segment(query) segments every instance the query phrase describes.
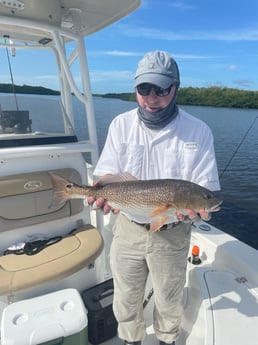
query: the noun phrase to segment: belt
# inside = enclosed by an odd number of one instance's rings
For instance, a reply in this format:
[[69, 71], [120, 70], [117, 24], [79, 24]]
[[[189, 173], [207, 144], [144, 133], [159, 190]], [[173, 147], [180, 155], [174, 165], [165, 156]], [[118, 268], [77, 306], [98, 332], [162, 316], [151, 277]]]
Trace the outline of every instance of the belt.
[[[159, 231], [163, 231], [170, 230], [176, 226], [181, 222], [179, 221], [177, 222], [170, 223], [168, 224], [164, 224], [159, 230]], [[150, 225], [152, 224], [148, 223], [139, 223], [132, 220], [132, 222], [138, 225], [143, 227], [144, 228], [149, 231], [150, 229]]]

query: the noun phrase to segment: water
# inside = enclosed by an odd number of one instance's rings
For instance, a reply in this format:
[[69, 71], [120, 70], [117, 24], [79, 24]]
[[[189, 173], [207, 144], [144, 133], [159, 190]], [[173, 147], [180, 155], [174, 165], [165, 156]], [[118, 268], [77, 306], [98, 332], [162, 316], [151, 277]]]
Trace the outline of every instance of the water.
[[[253, 110], [222, 108], [203, 107], [191, 106], [182, 106], [185, 110], [204, 121], [209, 125], [213, 132], [215, 141], [215, 147], [221, 184], [221, 198], [224, 200], [221, 211], [213, 214], [211, 223], [226, 232], [236, 237], [255, 248], [258, 249], [258, 180], [257, 176], [258, 168], [258, 110]], [[103, 147], [107, 133], [109, 124], [114, 117], [120, 113], [131, 109], [136, 106], [136, 102], [128, 102], [117, 99], [108, 99], [97, 97], [93, 99], [96, 116], [97, 131], [100, 151]], [[83, 109], [75, 99], [74, 108], [77, 119], [75, 125], [77, 136], [81, 139], [87, 138], [88, 134], [85, 122]], [[34, 104], [36, 96], [24, 96], [18, 95], [18, 99], [21, 109], [30, 109]], [[38, 117], [46, 118], [46, 99], [58, 100], [58, 96], [44, 96], [42, 99], [42, 105], [37, 107]], [[5, 95], [0, 95], [2, 108], [6, 109], [13, 97]], [[53, 120], [50, 125], [53, 126]]]
[[257, 154], [258, 150], [258, 110], [250, 110], [201, 107], [183, 107], [191, 113], [205, 121], [211, 128], [213, 132], [215, 140], [215, 146], [221, 185], [221, 194], [224, 201], [221, 211], [213, 216], [211, 223], [219, 228], [258, 249], [258, 181], [257, 177], [258, 165], [258, 159]]

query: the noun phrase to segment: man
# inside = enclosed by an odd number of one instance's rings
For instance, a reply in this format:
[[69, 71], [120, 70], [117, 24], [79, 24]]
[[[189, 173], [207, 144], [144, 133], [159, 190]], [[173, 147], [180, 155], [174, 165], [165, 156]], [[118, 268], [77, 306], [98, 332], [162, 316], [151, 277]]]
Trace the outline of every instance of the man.
[[[148, 52], [139, 63], [135, 77], [135, 85], [138, 107], [115, 118], [111, 123], [105, 145], [94, 173], [97, 176], [127, 172], [141, 180], [170, 178], [188, 180], [201, 185], [211, 190], [220, 190], [213, 141], [213, 136], [208, 126], [204, 123], [185, 112], [176, 105], [176, 97], [180, 82], [179, 71], [176, 63], [170, 55], [163, 51]], [[111, 265], [114, 281], [114, 294], [113, 309], [118, 322], [118, 336], [124, 340], [124, 345], [140, 345], [145, 335], [145, 328], [142, 305], [147, 278], [150, 273], [155, 298], [154, 313], [154, 329], [160, 345], [174, 345], [178, 336], [182, 312], [181, 301], [182, 292], [185, 282], [185, 276], [191, 229], [191, 224], [184, 221], [185, 215], [179, 213], [170, 217], [166, 225], [162, 227], [161, 231], [154, 233], [148, 232], [150, 219], [133, 215], [119, 213], [114, 226], [114, 235], [110, 255]], [[110, 206], [102, 199], [97, 199], [97, 206], [103, 208], [104, 212], [110, 212]], [[209, 214], [203, 209], [198, 212], [202, 219], [209, 220]], [[192, 219], [198, 215], [192, 210], [187, 210], [187, 216]], [[118, 209], [113, 211], [118, 214]]]

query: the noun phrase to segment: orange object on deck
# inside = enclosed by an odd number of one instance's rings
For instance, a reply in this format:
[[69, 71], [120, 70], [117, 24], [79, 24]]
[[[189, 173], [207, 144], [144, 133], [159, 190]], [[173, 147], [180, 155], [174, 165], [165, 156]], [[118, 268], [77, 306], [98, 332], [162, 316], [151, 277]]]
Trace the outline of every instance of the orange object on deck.
[[192, 255], [200, 256], [199, 255], [200, 251], [199, 246], [195, 245], [194, 245], [192, 249]]

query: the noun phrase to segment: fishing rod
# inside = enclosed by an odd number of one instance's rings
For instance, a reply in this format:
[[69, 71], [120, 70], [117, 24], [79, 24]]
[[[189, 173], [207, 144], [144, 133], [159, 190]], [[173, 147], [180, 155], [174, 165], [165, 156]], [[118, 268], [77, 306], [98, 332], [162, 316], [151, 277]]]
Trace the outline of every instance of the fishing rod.
[[253, 120], [251, 124], [244, 135], [242, 139], [236, 148], [228, 162], [224, 168], [222, 172], [219, 176], [220, 180], [224, 174], [227, 170], [232, 161], [238, 152], [243, 143], [247, 137], [249, 133], [254, 126], [256, 121], [258, 118], [258, 116], [256, 116]]
[[6, 51], [8, 63], [9, 69], [12, 85], [12, 91], [14, 95], [16, 105], [16, 109], [19, 110], [17, 96], [15, 90], [13, 75], [10, 61], [9, 52], [7, 45], [8, 43], [10, 46], [10, 39], [8, 35], [4, 35], [4, 38], [6, 46]]

